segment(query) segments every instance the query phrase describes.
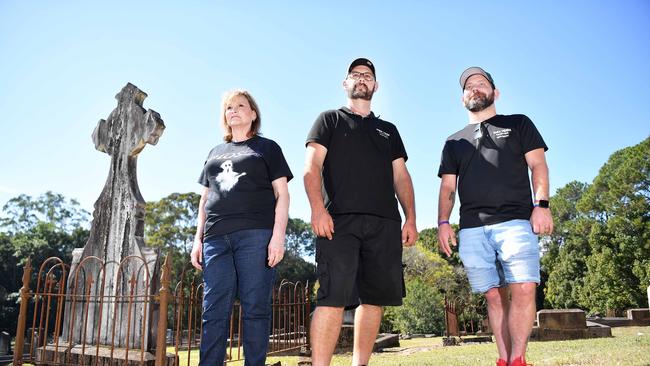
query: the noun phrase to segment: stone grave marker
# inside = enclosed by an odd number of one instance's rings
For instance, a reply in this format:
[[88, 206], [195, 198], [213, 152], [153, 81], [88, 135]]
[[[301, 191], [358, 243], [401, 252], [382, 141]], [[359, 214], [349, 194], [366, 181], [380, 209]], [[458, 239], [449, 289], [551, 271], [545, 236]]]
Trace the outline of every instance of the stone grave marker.
[[[66, 308], [63, 326], [63, 339], [75, 345], [79, 344], [122, 347], [150, 350], [155, 343], [155, 332], [153, 325], [157, 320], [150, 296], [156, 293], [160, 276], [158, 254], [155, 249], [146, 247], [143, 239], [144, 229], [145, 202], [140, 192], [137, 179], [137, 157], [147, 144], [156, 145], [166, 126], [157, 111], [143, 109], [143, 101], [148, 95], [129, 82], [116, 96], [117, 106], [105, 120], [101, 119], [91, 135], [96, 149], [110, 156], [110, 167], [104, 187], [95, 204], [89, 238], [85, 246], [74, 250], [71, 268], [68, 275]], [[72, 294], [88, 296], [71, 296]]]
[[11, 347], [11, 336], [6, 331], [2, 331], [1, 333], [0, 331], [0, 356], [8, 355]]

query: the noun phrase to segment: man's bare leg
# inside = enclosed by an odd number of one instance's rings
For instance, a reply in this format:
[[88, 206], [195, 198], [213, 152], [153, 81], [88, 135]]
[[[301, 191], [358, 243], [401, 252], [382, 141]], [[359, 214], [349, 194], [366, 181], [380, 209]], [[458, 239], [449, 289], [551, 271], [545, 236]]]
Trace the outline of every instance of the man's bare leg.
[[382, 317], [382, 308], [379, 306], [365, 304], [358, 307], [355, 313], [354, 336], [354, 344], [352, 366], [359, 366], [368, 364], [374, 345], [380, 325]]
[[310, 335], [312, 366], [329, 366], [339, 337], [340, 330], [342, 325], [343, 313], [344, 308], [340, 307], [336, 307], [318, 306], [315, 311], [311, 322]]
[[533, 282], [515, 283], [509, 285], [512, 296], [511, 305], [508, 317], [508, 327], [512, 343], [512, 349], [509, 361], [521, 356], [525, 356], [526, 349], [528, 338], [531, 333], [536, 314], [536, 306], [535, 297], [537, 284]]
[[510, 302], [508, 296], [508, 287], [502, 287], [500, 288], [492, 288], [485, 293], [487, 304], [489, 320], [490, 325], [495, 338], [500, 359], [508, 361], [511, 353], [511, 342], [508, 324]]

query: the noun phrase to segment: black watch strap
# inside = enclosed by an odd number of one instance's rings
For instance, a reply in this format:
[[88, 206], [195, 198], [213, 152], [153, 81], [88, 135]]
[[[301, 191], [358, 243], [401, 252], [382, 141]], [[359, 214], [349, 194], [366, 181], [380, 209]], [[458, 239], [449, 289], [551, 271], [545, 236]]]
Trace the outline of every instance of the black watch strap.
[[550, 205], [548, 200], [539, 200], [536, 206], [538, 206], [542, 208], [550, 208]]

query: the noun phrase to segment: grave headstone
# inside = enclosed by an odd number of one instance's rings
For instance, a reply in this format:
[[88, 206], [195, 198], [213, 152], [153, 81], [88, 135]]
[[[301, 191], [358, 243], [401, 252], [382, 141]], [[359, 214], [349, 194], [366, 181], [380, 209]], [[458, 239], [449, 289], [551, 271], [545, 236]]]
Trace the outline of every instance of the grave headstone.
[[611, 328], [607, 326], [587, 322], [585, 311], [578, 309], [545, 309], [537, 312], [537, 326], [534, 327], [531, 335], [531, 339], [540, 341], [577, 339], [603, 337], [611, 336]]
[[10, 353], [11, 337], [6, 331], [2, 331], [1, 333], [0, 331], [0, 356], [8, 355]]
[[113, 345], [117, 347], [142, 348], [149, 350], [155, 341], [155, 332], [149, 327], [154, 317], [148, 296], [155, 293], [159, 277], [158, 253], [152, 248], [146, 247], [143, 239], [144, 229], [145, 202], [141, 195], [137, 180], [137, 157], [147, 144], [155, 145], [163, 132], [165, 125], [157, 112], [143, 109], [143, 102], [147, 95], [135, 86], [129, 83], [116, 95], [117, 105], [106, 120], [99, 121], [92, 135], [95, 148], [111, 156], [110, 167], [105, 185], [94, 206], [93, 218], [88, 241], [83, 248], [75, 249], [68, 279], [67, 294], [88, 295], [91, 300], [86, 303], [78, 297], [68, 297], [63, 330], [65, 339], [74, 344]]

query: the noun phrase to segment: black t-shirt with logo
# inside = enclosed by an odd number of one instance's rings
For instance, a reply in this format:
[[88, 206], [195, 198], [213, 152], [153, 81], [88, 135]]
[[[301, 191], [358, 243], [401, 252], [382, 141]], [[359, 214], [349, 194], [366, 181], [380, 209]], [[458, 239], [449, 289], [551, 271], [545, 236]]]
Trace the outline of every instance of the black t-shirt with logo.
[[331, 110], [320, 113], [307, 137], [307, 143], [315, 142], [328, 149], [324, 162], [322, 174], [325, 206], [330, 214], [370, 214], [401, 221], [393, 184], [393, 175], [392, 162], [399, 158], [408, 158], [399, 133], [394, 125], [377, 117], [372, 113], [366, 118], [353, 113], [350, 109], [344, 107], [337, 110]]
[[209, 189], [205, 205], [206, 219], [204, 230], [204, 240], [214, 236], [222, 235], [244, 229], [272, 229], [274, 224], [276, 199], [271, 182], [281, 177], [286, 177], [289, 181], [293, 176], [284, 157], [281, 148], [273, 141], [257, 135], [245, 141], [225, 143], [218, 145], [211, 150], [206, 160], [198, 182]]
[[532, 196], [527, 164], [524, 155], [528, 152], [539, 148], [548, 149], [542, 137], [531, 120], [526, 115], [497, 115], [478, 124], [470, 124], [447, 139], [442, 154], [438, 175], [453, 174], [458, 177], [458, 189], [460, 200], [460, 228], [478, 227], [516, 219], [529, 219], [532, 212]]

